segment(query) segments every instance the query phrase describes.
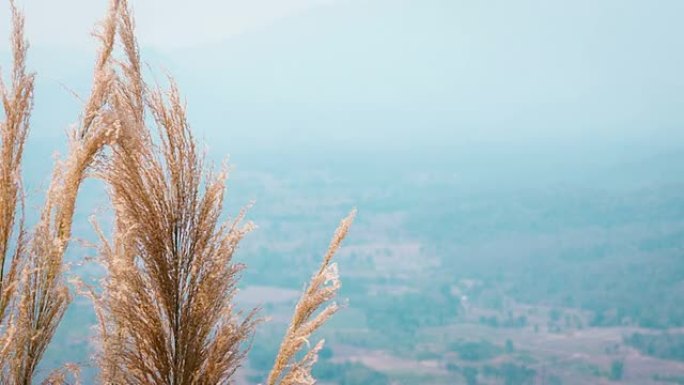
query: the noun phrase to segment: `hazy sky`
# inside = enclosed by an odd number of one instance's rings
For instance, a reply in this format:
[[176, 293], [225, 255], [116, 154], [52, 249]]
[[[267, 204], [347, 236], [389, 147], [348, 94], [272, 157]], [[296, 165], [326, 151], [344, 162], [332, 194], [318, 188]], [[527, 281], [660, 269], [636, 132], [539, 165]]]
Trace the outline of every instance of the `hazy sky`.
[[[203, 43], [220, 41], [235, 35], [267, 25], [275, 20], [301, 12], [310, 8], [332, 3], [336, 0], [135, 0], [131, 0], [134, 6], [139, 29], [139, 35], [142, 45], [161, 50], [169, 49]], [[27, 23], [27, 35], [35, 46], [87, 46], [93, 43], [89, 36], [95, 22], [101, 18], [109, 1], [103, 0], [15, 0], [20, 8], [24, 10], [29, 19]], [[5, 25], [9, 8], [3, 4], [0, 10], [1, 25]], [[6, 50], [7, 42], [3, 39], [0, 47]]]
[[[684, 110], [684, 0], [475, 0], [233, 0], [227, 1], [133, 0], [145, 59], [174, 73], [188, 99], [191, 118], [197, 131], [214, 143], [226, 143], [233, 148], [297, 146], [308, 148], [456, 147], [486, 143], [533, 142], [593, 142], [678, 143], [683, 140]], [[68, 96], [59, 83], [65, 83], [78, 90], [87, 89], [91, 54], [88, 32], [104, 10], [105, 0], [23, 0], [18, 2], [26, 11], [28, 33], [35, 49], [32, 57], [42, 82], [37, 106], [36, 121], [55, 124], [46, 112], [65, 111], [57, 95]], [[7, 20], [7, 7], [0, 7], [0, 20]], [[59, 47], [67, 47], [78, 54], [64, 54]], [[49, 129], [36, 128], [39, 135]]]

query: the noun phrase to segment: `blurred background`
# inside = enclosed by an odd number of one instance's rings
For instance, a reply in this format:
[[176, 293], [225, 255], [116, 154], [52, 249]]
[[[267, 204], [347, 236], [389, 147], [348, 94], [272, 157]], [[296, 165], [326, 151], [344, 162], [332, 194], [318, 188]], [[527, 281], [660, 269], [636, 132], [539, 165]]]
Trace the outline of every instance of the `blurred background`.
[[[174, 75], [187, 102], [191, 125], [212, 161], [232, 164], [227, 210], [231, 216], [252, 200], [257, 201], [249, 216], [260, 228], [245, 240], [237, 258], [246, 265], [237, 302], [244, 308], [262, 306], [261, 314], [270, 318], [257, 334], [238, 383], [257, 384], [265, 378], [298, 295], [320, 259], [338, 221], [354, 206], [360, 213], [338, 259], [346, 306], [320, 334], [328, 341], [315, 371], [322, 384], [684, 384], [684, 42], [684, 2], [673, 0], [477, 1], [439, 0], [150, 0], [133, 2], [143, 59], [162, 83], [166, 73]], [[97, 44], [89, 34], [107, 7], [105, 0], [16, 0], [26, 17], [30, 68], [38, 72], [34, 116], [23, 168], [30, 208], [39, 207], [55, 153], [64, 150], [68, 126], [77, 120], [82, 103], [76, 95], [87, 95]], [[70, 360], [86, 366], [86, 379], [94, 374], [89, 362], [94, 317], [87, 300], [78, 298], [72, 305], [47, 355], [44, 371]], [[81, 194], [74, 234], [94, 242], [89, 216], [106, 223], [109, 215], [103, 186], [89, 181]], [[94, 280], [102, 273], [95, 265], [81, 262], [95, 251], [73, 244], [70, 253], [73, 273]], [[0, 63], [6, 76], [10, 57], [7, 38], [0, 43]], [[0, 7], [0, 33], [9, 38], [9, 7]]]

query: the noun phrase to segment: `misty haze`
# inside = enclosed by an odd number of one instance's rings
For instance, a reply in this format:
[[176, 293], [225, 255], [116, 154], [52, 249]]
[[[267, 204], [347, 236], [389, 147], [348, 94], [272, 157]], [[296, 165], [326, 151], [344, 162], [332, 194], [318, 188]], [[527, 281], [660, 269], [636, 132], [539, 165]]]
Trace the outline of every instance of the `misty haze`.
[[[359, 211], [335, 259], [341, 284], [337, 297], [340, 309], [306, 341], [305, 350], [326, 339], [310, 374], [322, 385], [583, 384], [684, 385], [684, 22], [684, 1], [603, 0], [549, 1], [527, 0], [300, 0], [160, 1], [131, 2], [145, 82], [166, 87], [168, 74], [176, 80], [198, 150], [207, 154], [206, 169], [218, 170], [226, 159], [230, 168], [221, 220], [230, 220], [253, 201], [245, 217], [257, 227], [241, 241], [232, 262], [244, 263], [233, 302], [244, 314], [256, 307], [263, 321], [244, 343], [250, 348], [232, 380], [239, 384], [266, 384], [304, 286], [316, 271], [339, 221], [355, 208]], [[34, 105], [21, 168], [27, 227], [38, 224], [57, 153], [69, 154], [67, 131], [79, 120], [91, 92], [98, 41], [88, 34], [108, 11], [107, 0], [15, 0], [26, 21], [27, 71], [36, 72]], [[101, 250], [88, 246], [100, 241], [89, 219], [94, 216], [107, 235], [116, 227], [118, 213], [112, 207], [112, 177], [84, 179], [78, 195], [69, 245], [64, 254], [64, 281], [75, 276], [96, 287], [109, 270], [94, 262]], [[92, 302], [67, 284], [74, 295], [32, 379], [36, 384], [67, 363], [77, 363], [83, 384], [98, 383], [101, 367], [93, 357], [101, 346]], [[0, 5], [0, 69], [8, 87], [13, 62], [11, 8]], [[117, 40], [114, 55], [124, 50]]]

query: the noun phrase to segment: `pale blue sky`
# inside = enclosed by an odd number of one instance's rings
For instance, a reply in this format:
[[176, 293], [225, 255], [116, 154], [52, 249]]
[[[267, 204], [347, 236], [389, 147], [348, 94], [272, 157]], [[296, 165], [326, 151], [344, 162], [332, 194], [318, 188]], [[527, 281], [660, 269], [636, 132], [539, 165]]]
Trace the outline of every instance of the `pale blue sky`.
[[[129, 1], [134, 6], [140, 34], [141, 45], [161, 50], [166, 50], [203, 43], [221, 41], [236, 35], [260, 28], [282, 18], [297, 14], [312, 8], [333, 3], [337, 0], [136, 0]], [[27, 24], [27, 35], [35, 46], [44, 46], [90, 47], [92, 40], [88, 37], [95, 21], [100, 19], [108, 4], [108, 0], [16, 0], [17, 4], [26, 14], [30, 20]], [[7, 21], [8, 7], [4, 5], [0, 11], [0, 20]], [[7, 49], [7, 44], [4, 38], [0, 47]]]
[[[181, 1], [134, 1], [144, 56], [154, 67], [163, 66], [177, 77], [186, 95], [194, 127], [208, 142], [231, 149], [295, 147], [302, 148], [443, 148], [515, 143], [604, 143], [673, 144], [683, 139], [684, 111], [684, 2], [677, 0], [581, 0], [565, 1], [533, 0], [281, 0]], [[84, 0], [23, 0], [29, 33], [35, 47], [32, 63], [41, 76], [44, 93], [38, 100], [36, 121], [54, 124], [63, 120], [42, 118], [51, 110], [67, 111], [55, 95], [70, 98], [58, 83], [64, 83], [79, 91], [87, 90], [90, 53], [87, 33], [106, 1]], [[39, 124], [38, 135], [61, 134], [63, 130]], [[4, 7], [0, 16], [6, 20]]]

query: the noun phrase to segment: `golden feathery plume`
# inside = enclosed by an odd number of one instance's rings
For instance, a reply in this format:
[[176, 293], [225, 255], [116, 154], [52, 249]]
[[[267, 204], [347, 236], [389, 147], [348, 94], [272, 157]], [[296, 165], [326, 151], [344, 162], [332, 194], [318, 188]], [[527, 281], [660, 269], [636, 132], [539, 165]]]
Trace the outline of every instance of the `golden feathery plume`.
[[340, 286], [339, 277], [336, 264], [331, 263], [332, 258], [339, 248], [349, 229], [357, 211], [353, 210], [347, 217], [342, 220], [333, 237], [327, 252], [318, 271], [312, 278], [296, 306], [292, 319], [282, 342], [274, 363], [267, 380], [267, 385], [313, 385], [315, 381], [311, 374], [311, 370], [317, 359], [317, 354], [323, 346], [324, 340], [319, 341], [313, 348], [309, 350], [301, 360], [296, 361], [295, 356], [304, 346], [309, 344], [309, 339], [312, 333], [322, 326], [340, 307], [335, 303], [330, 303], [322, 310], [316, 314], [313, 314], [335, 297]]
[[[98, 356], [102, 382], [133, 384], [227, 384], [244, 357], [243, 343], [251, 334], [256, 322], [253, 311], [242, 318], [232, 305], [241, 266], [231, 262], [240, 240], [252, 229], [251, 222], [243, 225], [244, 211], [232, 222], [220, 223], [227, 172], [215, 174], [205, 172], [203, 156], [198, 151], [187, 122], [185, 110], [177, 88], [173, 82], [169, 91], [149, 90], [142, 79], [132, 17], [124, 0], [119, 19], [119, 35], [127, 58], [119, 63], [120, 70], [112, 98], [112, 110], [121, 135], [112, 148], [111, 158], [101, 164], [97, 173], [107, 184], [114, 210], [115, 220], [112, 240], [108, 242], [101, 230], [101, 260], [107, 271], [100, 294], [91, 290], [99, 320], [101, 351]], [[151, 114], [158, 135], [154, 139], [144, 119], [145, 112]]]
[[17, 338], [18, 333], [15, 310], [22, 270], [25, 260], [27, 241], [23, 211], [23, 194], [21, 176], [21, 164], [24, 146], [29, 130], [29, 121], [33, 103], [34, 80], [35, 75], [26, 72], [26, 59], [28, 44], [24, 37], [24, 18], [15, 6], [14, 1], [10, 1], [13, 28], [10, 41], [13, 62], [9, 87], [0, 79], [0, 94], [5, 119], [0, 122], [1, 141], [0, 146], [0, 377], [5, 378], [10, 377], [12, 355], [20, 342]]
[[[113, 76], [109, 62], [114, 43], [119, 2], [112, 0], [99, 37], [102, 45], [94, 69], [93, 86], [79, 123], [72, 131], [67, 156], [55, 166], [39, 221], [32, 233], [32, 237], [26, 249], [27, 257], [23, 268], [14, 323], [15, 327], [11, 352], [11, 358], [8, 362], [8, 375], [15, 384], [31, 384], [36, 369], [70, 301], [70, 296], [63, 279], [63, 257], [71, 237], [71, 229], [78, 191], [88, 171], [101, 154], [104, 147], [115, 138], [115, 130], [106, 108], [112, 84]], [[25, 46], [15, 43], [22, 55], [15, 54], [15, 60], [25, 57]], [[15, 31], [15, 42], [20, 40]]]

